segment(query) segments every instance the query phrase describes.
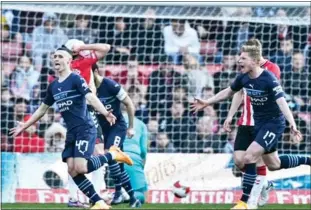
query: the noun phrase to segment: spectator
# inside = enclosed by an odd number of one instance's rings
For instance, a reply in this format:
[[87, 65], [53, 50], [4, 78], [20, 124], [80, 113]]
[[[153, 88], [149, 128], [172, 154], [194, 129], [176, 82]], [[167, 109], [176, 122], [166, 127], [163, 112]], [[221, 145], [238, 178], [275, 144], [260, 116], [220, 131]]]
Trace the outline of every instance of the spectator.
[[[218, 128], [218, 118], [216, 110], [215, 105], [213, 106], [209, 106], [205, 108], [202, 112], [199, 112], [198, 116], [200, 117], [205, 116], [209, 116], [213, 118], [214, 120], [214, 122], [215, 132]], [[204, 99], [208, 99], [215, 95], [213, 89], [209, 87], [204, 87], [202, 91], [202, 95], [201, 98]]]
[[[248, 40], [252, 38], [256, 35], [261, 33], [260, 31], [256, 30], [258, 23], [247, 22], [229, 21], [224, 25], [226, 25], [219, 45], [221, 46], [223, 50], [232, 51], [239, 51], [240, 48], [243, 43]], [[242, 13], [238, 15], [241, 19], [243, 19]], [[247, 8], [244, 12], [248, 13]]]
[[157, 114], [164, 115], [166, 114], [166, 110], [170, 108], [172, 96], [171, 96], [173, 88], [176, 86], [185, 85], [186, 82], [180, 73], [174, 70], [172, 63], [172, 58], [167, 56], [163, 56], [160, 63], [159, 70], [154, 71], [150, 74], [149, 81], [149, 85], [147, 89], [147, 96], [146, 94], [147, 106], [152, 117], [157, 116]]
[[[24, 132], [15, 137], [13, 147], [13, 152], [28, 153], [35, 153], [44, 152], [45, 148], [45, 143], [44, 139], [40, 138], [36, 133], [36, 124], [29, 126]], [[25, 122], [32, 116], [28, 115], [26, 117], [25, 115], [23, 122]]]
[[37, 134], [43, 139], [46, 132], [46, 131], [56, 120], [55, 116], [55, 112], [54, 108], [50, 107], [47, 111], [47, 113], [40, 119]]
[[66, 128], [64, 127], [59, 123], [53, 123], [45, 132], [44, 136], [45, 142], [45, 150], [48, 152], [62, 152], [64, 148], [66, 137]]
[[237, 129], [233, 129], [228, 135], [228, 140], [223, 149], [223, 153], [232, 154], [234, 153], [234, 144], [236, 136], [237, 131], [235, 130]]
[[114, 63], [112, 64], [126, 63], [131, 53], [132, 46], [131, 41], [131, 36], [128, 23], [126, 24], [123, 17], [116, 17], [113, 24], [109, 24], [107, 28], [103, 28], [103, 26], [102, 26], [99, 36], [100, 37], [99, 42], [102, 43], [106, 43], [110, 44], [112, 49], [111, 50], [106, 57], [106, 63]]
[[200, 66], [198, 62], [193, 56], [189, 55], [188, 55], [184, 57], [185, 80], [188, 82], [188, 93], [189, 97], [196, 97], [201, 94], [203, 88], [207, 86], [212, 87], [214, 87], [213, 77], [209, 74], [207, 70], [200, 69]]
[[302, 136], [302, 140], [298, 143], [297, 143], [293, 140], [295, 139], [291, 132], [290, 133], [290, 128], [288, 122], [286, 122], [286, 127], [282, 141], [280, 142], [279, 143], [280, 152], [285, 153], [289, 153], [302, 154], [310, 151], [311, 145], [311, 140], [310, 136], [311, 134], [310, 130], [310, 126], [302, 119], [298, 116], [298, 114], [297, 110], [292, 109], [294, 118], [297, 125], [297, 129], [301, 131]]
[[[263, 55], [268, 55], [269, 57], [273, 56], [281, 41], [285, 39], [292, 39], [293, 49], [298, 51], [303, 50], [307, 42], [308, 26], [306, 25], [299, 25], [277, 24], [279, 25], [273, 24], [260, 24], [257, 30], [256, 37], [262, 41], [263, 49]], [[276, 12], [274, 18], [285, 22], [288, 21], [288, 16], [285, 10], [280, 8]]]
[[14, 97], [24, 97], [29, 101], [32, 88], [37, 84], [40, 74], [38, 71], [34, 70], [34, 67], [33, 67], [31, 58], [25, 55], [21, 56], [18, 60], [18, 65], [13, 71], [10, 76], [10, 90], [12, 93]]
[[149, 149], [149, 152], [156, 153], [172, 153], [176, 152], [176, 150], [173, 145], [172, 142], [170, 142], [168, 135], [164, 132], [162, 132], [157, 134], [156, 143], [155, 145], [151, 145]]
[[59, 26], [59, 20], [56, 14], [51, 12], [47, 12], [49, 13], [44, 13], [42, 20], [42, 25], [35, 28], [32, 35], [33, 36], [32, 41], [32, 50], [34, 61], [35, 67], [37, 70], [41, 70], [43, 63], [43, 55], [49, 53], [59, 47], [67, 41], [67, 37], [64, 32]]
[[194, 123], [190, 117], [183, 103], [175, 101], [172, 106], [168, 115], [163, 118], [160, 119], [161, 130], [165, 130], [174, 146], [178, 151], [182, 151], [184, 150], [183, 146], [183, 142], [189, 139], [192, 132], [194, 132], [195, 128]]
[[34, 113], [36, 109], [40, 106], [41, 102], [40, 95], [40, 88], [39, 84], [37, 84], [32, 88], [31, 92], [30, 97], [29, 112], [32, 113]]
[[[15, 18], [16, 18], [13, 13], [9, 12], [9, 11], [2, 14], [2, 10], [0, 11], [1, 21], [1, 42], [14, 42], [21, 43], [23, 38], [22, 37], [22, 36], [17, 30], [15, 25], [13, 25], [13, 22], [16, 22]], [[12, 17], [12, 23], [10, 20], [10, 16], [13, 15], [14, 17]]]
[[1, 35], [1, 58], [0, 56], [1, 62], [1, 81], [2, 85], [8, 86], [9, 84], [9, 76], [12, 70], [13, 69], [18, 58], [22, 53], [23, 50], [22, 45], [22, 38], [21, 34], [15, 31], [12, 31], [12, 24], [10, 27], [10, 22], [5, 15], [9, 13], [2, 14], [2, 10], [0, 10], [1, 22], [1, 27], [0, 31]]
[[7, 136], [2, 133], [0, 133], [1, 135], [1, 152], [12, 152], [12, 146], [13, 146], [12, 144], [9, 140], [8, 136]]
[[205, 100], [210, 98], [211, 97], [215, 95], [214, 92], [214, 91], [211, 87], [207, 86], [203, 88], [202, 91], [202, 97], [201, 95], [202, 99], [203, 99]]
[[86, 44], [88, 44], [95, 43], [97, 35], [97, 32], [94, 30], [90, 28], [90, 16], [86, 15], [77, 15], [75, 20], [75, 24], [74, 27], [68, 30], [67, 35], [69, 39], [76, 39], [81, 40]]
[[164, 45], [165, 53], [169, 56], [173, 58], [174, 65], [175, 64], [180, 64], [182, 60], [182, 56], [186, 55], [187, 54], [191, 54], [196, 57], [200, 62], [201, 58], [199, 54], [200, 50], [200, 43], [199, 41], [197, 32], [192, 28], [190, 26], [185, 20], [179, 20], [173, 19], [170, 26], [166, 26], [163, 30], [164, 41]]
[[182, 86], [175, 86], [172, 92], [172, 99], [174, 99], [170, 102], [176, 101], [177, 102], [182, 102], [187, 101], [187, 89]]
[[[214, 74], [214, 78], [215, 94], [228, 87], [233, 81], [237, 75], [238, 73], [237, 69], [236, 60], [237, 55], [235, 51], [224, 51], [222, 67], [221, 71]], [[214, 108], [217, 110], [221, 125], [223, 123], [227, 116], [228, 111], [230, 108], [230, 102], [228, 101], [224, 101], [214, 105]]]
[[[22, 35], [18, 32], [19, 30], [19, 23], [18, 25], [19, 19], [19, 11], [15, 10], [1, 10], [0, 12], [0, 16], [2, 16], [2, 18], [1, 22], [4, 27], [4, 28], [1, 29], [9, 30], [9, 38], [12, 40], [18, 40], [21, 42], [23, 38], [22, 39]], [[6, 33], [8, 32], [3, 32]], [[2, 15], [1, 14], [2, 12]]]
[[53, 66], [52, 62], [53, 58], [53, 52], [46, 54], [43, 55], [43, 65], [39, 79], [40, 89], [40, 97], [42, 101], [45, 98], [47, 89], [49, 84], [56, 78], [55, 71], [53, 70]]
[[12, 107], [8, 107], [6, 112], [1, 111], [1, 129], [2, 133], [8, 136], [9, 134], [9, 130], [14, 127], [16, 122], [18, 121], [22, 122], [26, 113], [27, 113], [27, 108], [29, 104], [29, 101], [23, 98], [18, 98], [13, 101], [13, 105], [14, 104]]
[[157, 118], [151, 118], [148, 123], [147, 126], [149, 134], [149, 140], [150, 144], [156, 144], [156, 138], [158, 131], [159, 126]]
[[280, 69], [282, 73], [291, 71], [291, 65], [293, 49], [293, 43], [291, 39], [287, 37], [280, 41], [280, 47], [278, 51], [270, 58], [271, 61], [279, 65]]
[[138, 69], [138, 62], [135, 56], [130, 56], [130, 57], [127, 63], [127, 70], [123, 71], [122, 71], [118, 74], [114, 76], [113, 77], [114, 80], [122, 85], [126, 89], [127, 89], [131, 86], [134, 86], [140, 89], [140, 92], [145, 93], [146, 92], [145, 87], [143, 84], [143, 75]]
[[147, 108], [146, 107], [146, 103], [143, 101], [144, 99], [143, 95], [138, 87], [134, 86], [132, 86], [127, 90], [129, 96], [132, 100], [134, 104], [135, 108], [135, 116], [146, 124], [148, 124], [149, 118], [149, 113]]
[[208, 116], [201, 117], [198, 121], [196, 129], [196, 134], [194, 135], [186, 141], [184, 143], [185, 152], [192, 153], [221, 153], [224, 146], [223, 140], [222, 139], [220, 135], [216, 134], [214, 134], [213, 129], [214, 125], [213, 118]]
[[214, 75], [214, 81], [215, 93], [217, 93], [224, 89], [225, 88], [227, 88], [235, 78], [238, 72], [236, 63], [237, 61], [237, 53], [234, 51], [230, 51], [226, 50], [224, 52], [222, 64], [222, 68], [220, 72], [216, 72]]
[[[2, 135], [1, 140], [6, 143], [3, 144], [8, 144], [9, 144], [8, 131], [8, 127], [7, 129], [8, 123], [8, 117], [10, 113], [13, 113], [13, 104], [11, 99], [11, 95], [9, 89], [6, 87], [2, 87], [1, 90], [1, 137]], [[9, 146], [7, 145], [4, 147]], [[5, 151], [7, 151], [6, 148]], [[7, 149], [9, 149], [8, 147]]]
[[153, 9], [149, 9], [145, 12], [146, 18], [142, 19], [137, 30], [136, 29], [137, 33], [134, 32], [132, 35], [133, 39], [132, 45], [135, 47], [135, 53], [138, 57], [138, 59], [139, 63], [150, 64], [154, 63], [158, 61], [160, 55], [162, 55], [163, 38], [162, 31], [160, 27], [155, 21], [156, 21], [155, 16], [155, 12]]
[[308, 71], [305, 66], [305, 59], [302, 53], [300, 52], [294, 52], [293, 56], [292, 57], [292, 71], [290, 72], [286, 72], [282, 74], [283, 78], [282, 79], [285, 92], [293, 96], [295, 100], [300, 106], [304, 105], [304, 104], [311, 95], [310, 91], [309, 91], [311, 87], [310, 83], [311, 79], [311, 75]]

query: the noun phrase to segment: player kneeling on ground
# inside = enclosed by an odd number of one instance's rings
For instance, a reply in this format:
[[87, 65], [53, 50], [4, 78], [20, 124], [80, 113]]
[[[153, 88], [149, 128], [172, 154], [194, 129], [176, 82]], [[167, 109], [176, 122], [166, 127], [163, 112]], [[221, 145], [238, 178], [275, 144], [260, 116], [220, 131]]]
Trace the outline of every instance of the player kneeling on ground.
[[[130, 156], [133, 161], [133, 166], [129, 167], [125, 164], [125, 169], [129, 175], [134, 192], [135, 197], [140, 200], [141, 203], [145, 203], [147, 196], [148, 187], [144, 170], [146, 159], [148, 144], [148, 131], [146, 125], [142, 121], [135, 117], [134, 120], [135, 135], [131, 139], [126, 137], [123, 147], [123, 151]], [[122, 110], [125, 119], [128, 119], [127, 115], [124, 110]]]
[[96, 192], [93, 185], [84, 175], [98, 169], [105, 164], [117, 161], [126, 163], [132, 165], [133, 163], [131, 159], [117, 147], [111, 147], [108, 153], [104, 155], [92, 156], [96, 138], [96, 129], [91, 119], [86, 107], [86, 98], [92, 106], [104, 116], [110, 126], [115, 125], [116, 117], [110, 112], [108, 112], [96, 96], [92, 94], [88, 86], [83, 78], [76, 74], [71, 72], [70, 65], [72, 57], [66, 48], [59, 48], [54, 54], [53, 62], [54, 70], [58, 73], [59, 77], [50, 84], [47, 91], [47, 95], [42, 104], [25, 124], [21, 124], [17, 127], [10, 130], [11, 134], [15, 137], [40, 119], [45, 114], [49, 107], [56, 103], [67, 127], [67, 131], [65, 147], [62, 153], [62, 160], [67, 163], [68, 168], [68, 172], [80, 190], [96, 204], [91, 209], [108, 209], [110, 208], [99, 196]]
[[246, 151], [243, 159], [243, 163], [245, 167], [245, 173], [243, 179], [243, 193], [241, 199], [233, 209], [248, 209], [247, 203], [257, 175], [256, 170], [256, 163], [261, 156], [270, 170], [277, 170], [296, 167], [300, 165], [311, 165], [311, 157], [292, 155], [284, 155], [279, 157], [276, 150], [278, 141], [281, 138], [285, 128], [285, 118], [288, 120], [291, 130], [296, 142], [301, 141], [302, 137], [300, 131], [298, 130], [292, 114], [284, 97], [284, 93], [276, 77], [271, 73], [261, 68], [259, 63], [261, 55], [261, 50], [256, 46], [251, 46], [243, 45], [241, 49], [241, 54], [239, 60], [239, 65], [242, 72], [229, 87], [221, 91], [206, 101], [199, 99], [195, 99], [191, 106], [193, 111], [197, 112], [203, 109], [207, 106], [215, 104], [230, 97], [236, 92], [245, 87], [246, 93], [250, 97], [254, 113], [255, 127], [254, 134], [255, 138]]
[[[131, 100], [123, 88], [119, 84], [112, 80], [107, 78], [101, 77], [99, 74], [97, 65], [94, 65], [93, 70], [94, 77], [97, 90], [97, 95], [99, 99], [107, 109], [111, 111], [117, 118], [116, 122], [113, 126], [109, 126], [109, 121], [101, 115], [98, 115], [99, 123], [102, 128], [104, 138], [104, 142], [105, 150], [109, 150], [112, 146], [117, 146], [123, 149], [123, 143], [126, 135], [131, 139], [134, 135], [134, 130], [133, 125], [135, 110], [134, 106]], [[111, 204], [115, 205], [123, 203], [124, 201], [121, 190], [122, 186], [130, 196], [130, 207], [140, 207], [141, 205], [140, 201], [135, 197], [134, 192], [131, 185], [130, 179], [127, 173], [124, 168], [124, 164], [120, 164], [115, 161], [111, 161], [109, 164], [110, 175], [114, 180], [115, 188], [115, 192]], [[121, 101], [126, 107], [127, 111], [129, 120], [128, 127], [122, 114], [121, 109]]]

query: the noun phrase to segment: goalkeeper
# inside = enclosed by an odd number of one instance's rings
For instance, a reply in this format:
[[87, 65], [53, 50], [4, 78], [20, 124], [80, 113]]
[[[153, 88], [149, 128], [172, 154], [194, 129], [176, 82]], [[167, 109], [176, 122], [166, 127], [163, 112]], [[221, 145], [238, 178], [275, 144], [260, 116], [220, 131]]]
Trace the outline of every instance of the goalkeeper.
[[[135, 117], [134, 120], [135, 135], [130, 139], [127, 136], [123, 145], [123, 149], [132, 159], [134, 163], [131, 167], [127, 167], [124, 163], [124, 167], [130, 178], [130, 182], [131, 182], [135, 197], [140, 200], [142, 204], [146, 201], [147, 197], [147, 183], [144, 171], [144, 166], [145, 166], [148, 142], [148, 133], [146, 125], [142, 121]], [[126, 110], [122, 110], [123, 112], [124, 118], [128, 121]]]

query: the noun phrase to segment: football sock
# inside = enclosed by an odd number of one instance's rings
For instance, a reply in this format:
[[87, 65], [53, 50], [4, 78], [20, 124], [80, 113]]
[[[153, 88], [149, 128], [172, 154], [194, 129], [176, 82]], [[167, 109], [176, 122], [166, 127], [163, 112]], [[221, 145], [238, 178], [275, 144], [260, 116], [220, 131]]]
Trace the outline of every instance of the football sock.
[[253, 186], [255, 182], [257, 174], [256, 173], [256, 163], [252, 163], [250, 164], [245, 164], [245, 172], [243, 178], [243, 183], [242, 188], [243, 186], [243, 192], [241, 200], [242, 201], [246, 203], [247, 203]]
[[73, 180], [81, 191], [94, 203], [95, 203], [100, 200], [101, 200], [100, 196], [97, 194], [94, 188], [94, 187], [91, 182], [87, 179], [85, 175], [81, 174], [76, 175], [78, 176], [73, 177]]
[[104, 155], [99, 155], [90, 157], [87, 162], [87, 166], [88, 172], [89, 173], [95, 170], [96, 170], [102, 166], [106, 163], [110, 164], [109, 163], [113, 160], [112, 154], [108, 153]]
[[116, 161], [112, 161], [110, 165], [109, 164], [109, 169], [111, 177], [114, 179], [115, 188], [116, 192], [121, 192], [122, 184], [121, 175], [121, 171], [120, 166]]
[[132, 188], [129, 176], [125, 170], [124, 168], [124, 164], [120, 164], [121, 172], [122, 170], [121, 175], [121, 180], [123, 188], [124, 188], [130, 197], [131, 200], [135, 199], [134, 192]]
[[280, 167], [280, 169], [286, 169], [296, 167], [302, 165], [311, 165], [310, 160], [311, 160], [310, 157], [305, 156], [289, 155], [283, 155], [279, 157], [281, 162]]
[[69, 175], [68, 181], [69, 197], [71, 199], [75, 201], [78, 201], [78, 190], [79, 190], [77, 186], [71, 176]]
[[250, 197], [249, 198], [248, 203], [250, 207], [256, 207], [262, 190], [266, 182], [266, 167], [265, 165], [263, 166], [257, 167], [257, 175], [256, 180], [251, 191]]

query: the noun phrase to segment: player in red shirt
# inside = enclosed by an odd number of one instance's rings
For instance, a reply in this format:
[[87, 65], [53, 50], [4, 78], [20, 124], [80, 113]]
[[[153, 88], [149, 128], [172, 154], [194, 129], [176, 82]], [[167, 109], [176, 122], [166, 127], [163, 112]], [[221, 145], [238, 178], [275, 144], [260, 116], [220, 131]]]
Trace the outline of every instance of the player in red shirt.
[[[253, 110], [250, 99], [242, 89], [241, 91], [236, 93], [233, 97], [232, 103], [227, 118], [224, 123], [224, 129], [229, 132], [231, 132], [230, 126], [232, 121], [233, 117], [237, 111], [243, 100], [243, 111], [241, 116], [238, 122], [238, 129], [234, 145], [234, 160], [235, 164], [242, 172], [244, 167], [243, 160], [246, 150], [253, 141], [252, 134], [254, 131], [254, 127]], [[273, 188], [272, 182], [268, 182], [266, 178], [266, 166], [261, 158], [257, 163], [257, 172], [256, 185], [254, 185], [252, 191], [248, 204], [251, 209], [257, 209], [257, 205], [264, 206], [268, 200], [269, 196], [269, 191]], [[272, 63], [272, 62], [261, 57], [260, 61], [261, 67], [271, 72], [279, 79], [281, 74], [280, 69], [277, 64]], [[260, 41], [256, 39], [252, 39], [254, 45], [261, 47]]]
[[[84, 44], [84, 42], [76, 39], [71, 39], [66, 42], [65, 46], [68, 50], [72, 52], [73, 58], [70, 66], [71, 70], [82, 76], [86, 81], [91, 91], [96, 94], [96, 88], [93, 77], [92, 67], [96, 62], [104, 57], [108, 53], [110, 49], [110, 45], [97, 43], [93, 44]], [[95, 148], [95, 154], [104, 154], [104, 141], [101, 127], [98, 122], [95, 111], [91, 105], [87, 105], [88, 110], [90, 114], [97, 129], [97, 136]], [[78, 190], [74, 182], [70, 178], [69, 182], [69, 186], [70, 198], [68, 202], [68, 207], [87, 207], [87, 206], [79, 202], [77, 194]], [[96, 191], [98, 194], [104, 181], [103, 176], [104, 172], [101, 170], [105, 170], [103, 168], [96, 171], [92, 172], [92, 181], [94, 185]]]

